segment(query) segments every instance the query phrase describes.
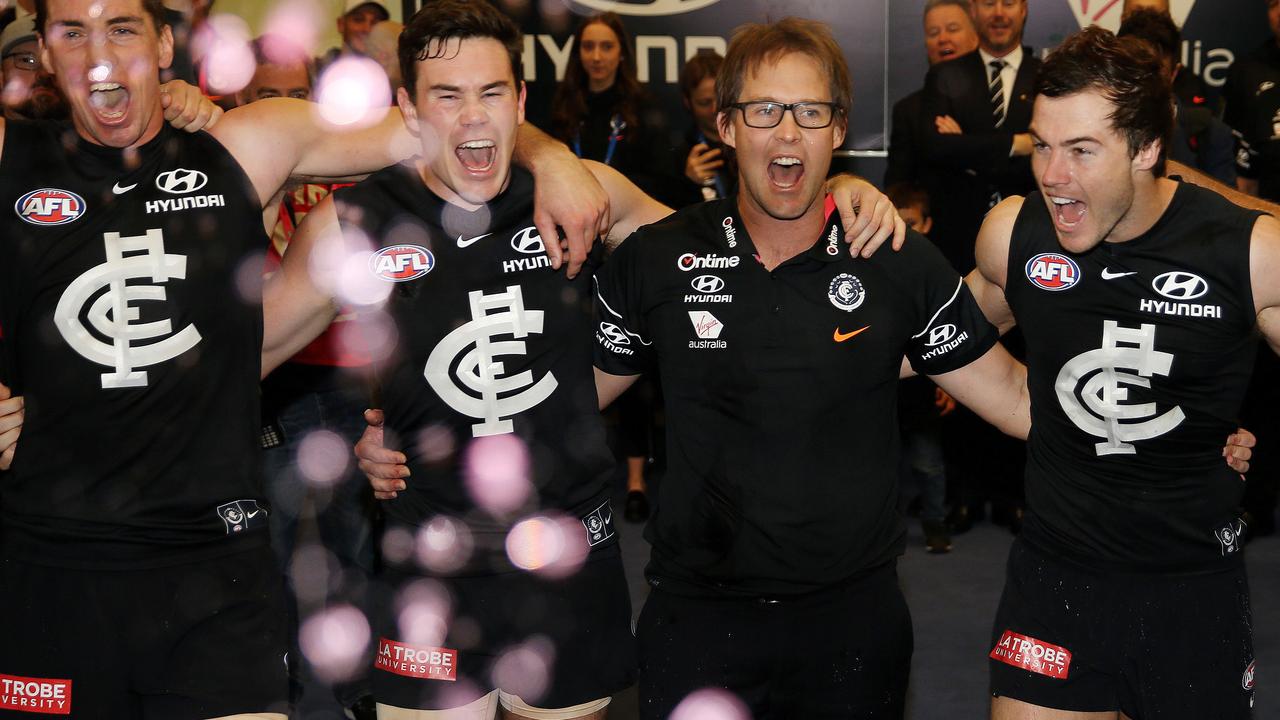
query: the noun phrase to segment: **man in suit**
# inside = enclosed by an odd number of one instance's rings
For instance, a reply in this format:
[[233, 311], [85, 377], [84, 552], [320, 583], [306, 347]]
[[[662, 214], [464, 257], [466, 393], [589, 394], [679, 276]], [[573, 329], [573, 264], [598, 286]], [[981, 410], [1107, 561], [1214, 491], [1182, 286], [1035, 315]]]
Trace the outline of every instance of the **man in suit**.
[[[884, 186], [889, 187], [903, 182], [923, 183], [923, 136], [925, 119], [922, 113], [923, 88], [898, 101], [893, 107], [889, 154]], [[978, 48], [978, 38], [969, 13], [969, 0], [926, 0], [923, 17], [926, 53], [930, 66], [971, 52]], [[933, 118], [927, 120], [932, 125]]]
[[[1027, 0], [970, 0], [970, 12], [979, 40], [978, 50], [932, 66], [927, 76], [922, 98], [925, 173], [933, 205], [932, 240], [962, 275], [974, 270], [974, 241], [986, 211], [1006, 196], [1026, 194], [1035, 188], [1029, 160], [1032, 149], [1029, 127], [1033, 97], [1033, 81], [1040, 62], [1021, 42], [1027, 15]], [[952, 532], [961, 533], [983, 517], [986, 499], [991, 499], [993, 522], [1009, 525], [1015, 533], [1020, 529], [1022, 485], [1023, 443], [1002, 437], [970, 412], [957, 412], [944, 436], [954, 507], [948, 519]], [[1020, 336], [1012, 335], [1004, 343], [1016, 357], [1020, 355]]]
[[979, 39], [979, 50], [932, 67], [928, 73], [922, 101], [925, 122], [924, 143], [930, 170], [936, 174], [935, 241], [961, 274], [974, 269], [973, 241], [985, 211], [1005, 196], [1028, 192], [1033, 186], [1029, 163], [1031, 141], [1027, 129], [1030, 121], [1032, 81], [1039, 62], [1021, 43], [1027, 12], [1027, 0], [971, 0], [971, 14]]

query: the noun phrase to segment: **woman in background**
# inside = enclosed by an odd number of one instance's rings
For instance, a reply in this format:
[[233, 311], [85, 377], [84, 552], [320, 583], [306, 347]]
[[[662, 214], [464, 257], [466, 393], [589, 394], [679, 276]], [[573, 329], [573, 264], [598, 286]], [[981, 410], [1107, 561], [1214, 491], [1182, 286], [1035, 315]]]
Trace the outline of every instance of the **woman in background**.
[[[564, 77], [557, 88], [552, 107], [552, 133], [580, 157], [609, 164], [650, 195], [670, 204], [672, 182], [665, 182], [671, 151], [663, 122], [637, 78], [634, 46], [617, 13], [605, 12], [587, 17], [574, 33], [574, 45]], [[650, 515], [644, 469], [654, 460], [655, 389], [652, 383], [641, 380], [614, 403], [621, 452], [627, 459], [628, 491], [623, 517], [632, 522], [642, 522]]]
[[553, 103], [551, 128], [553, 135], [570, 146], [579, 157], [602, 162], [616, 169], [648, 193], [663, 200], [660, 184], [656, 181], [663, 156], [664, 124], [637, 78], [633, 43], [617, 13], [606, 12], [587, 17], [574, 34], [575, 52], [571, 53], [564, 78], [557, 88]]

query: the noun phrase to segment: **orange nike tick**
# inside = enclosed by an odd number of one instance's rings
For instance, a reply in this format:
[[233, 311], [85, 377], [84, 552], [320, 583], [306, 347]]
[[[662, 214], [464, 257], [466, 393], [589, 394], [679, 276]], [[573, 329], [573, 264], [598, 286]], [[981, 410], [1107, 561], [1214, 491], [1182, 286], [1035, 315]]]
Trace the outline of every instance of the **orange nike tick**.
[[833, 334], [833, 338], [836, 343], [841, 343], [869, 329], [870, 326], [865, 326], [857, 330], [846, 333], [841, 333], [838, 327], [835, 330]]

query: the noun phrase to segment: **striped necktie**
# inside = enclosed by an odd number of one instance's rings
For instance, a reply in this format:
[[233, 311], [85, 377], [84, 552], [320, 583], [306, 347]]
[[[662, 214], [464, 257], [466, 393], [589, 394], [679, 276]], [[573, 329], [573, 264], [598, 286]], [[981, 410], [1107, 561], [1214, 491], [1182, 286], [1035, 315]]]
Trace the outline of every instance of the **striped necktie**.
[[1002, 71], [1008, 65], [1003, 59], [993, 59], [989, 64], [991, 71], [989, 82], [989, 93], [991, 101], [993, 123], [996, 128], [1000, 128], [1007, 117], [1004, 101], [1004, 89], [1002, 77]]

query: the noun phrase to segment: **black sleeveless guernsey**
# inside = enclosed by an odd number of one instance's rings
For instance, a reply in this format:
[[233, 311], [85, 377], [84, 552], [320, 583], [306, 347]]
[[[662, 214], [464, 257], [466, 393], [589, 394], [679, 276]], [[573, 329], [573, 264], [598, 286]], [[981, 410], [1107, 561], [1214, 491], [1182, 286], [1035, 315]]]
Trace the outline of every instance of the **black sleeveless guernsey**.
[[261, 206], [247, 176], [226, 149], [207, 133], [187, 134], [166, 127], [132, 155], [82, 141], [68, 125], [7, 122], [0, 171], [0, 331], [3, 335], [5, 381], [26, 397], [26, 419], [12, 471], [0, 485], [3, 552], [34, 562], [89, 568], [165, 565], [224, 554], [266, 542], [266, 511], [259, 487], [257, 430], [261, 332]]
[[1166, 212], [1146, 234], [1125, 243], [1102, 243], [1082, 255], [1063, 252], [1041, 194], [1027, 196], [1014, 227], [1009, 251], [1006, 296], [1026, 339], [1033, 426], [1028, 445], [1026, 479], [1028, 514], [1023, 537], [1038, 547], [1095, 567], [1173, 572], [1207, 570], [1240, 560], [1238, 508], [1245, 484], [1224, 462], [1220, 449], [1235, 427], [1253, 365], [1256, 321], [1249, 272], [1250, 237], [1257, 215], [1196, 186], [1181, 182]]
[[474, 213], [442, 200], [426, 187], [413, 167], [397, 164], [334, 194], [339, 219], [346, 241], [367, 238], [375, 250], [368, 269], [392, 290], [386, 308], [396, 328], [397, 345], [385, 361], [376, 362], [388, 432], [397, 437], [412, 474], [396, 500], [383, 504], [390, 526], [416, 532], [439, 516], [462, 522], [472, 548], [466, 562], [448, 570], [459, 575], [511, 571], [503, 544], [513, 524], [536, 514], [557, 515], [586, 533], [593, 552], [615, 547], [608, 481], [614, 465], [597, 405], [592, 362], [591, 277], [601, 255], [599, 244], [588, 265], [573, 281], [552, 269], [533, 221], [533, 183], [527, 172], [515, 167], [507, 189]]

